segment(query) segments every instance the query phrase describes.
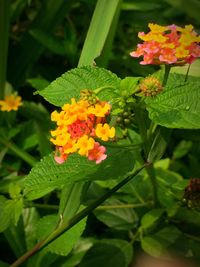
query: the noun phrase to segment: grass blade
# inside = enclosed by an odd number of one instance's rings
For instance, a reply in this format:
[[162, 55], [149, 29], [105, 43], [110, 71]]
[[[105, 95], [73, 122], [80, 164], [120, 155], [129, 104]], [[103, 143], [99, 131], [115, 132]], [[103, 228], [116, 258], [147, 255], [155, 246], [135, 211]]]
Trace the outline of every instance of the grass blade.
[[112, 23], [119, 6], [121, 4], [121, 0], [98, 0], [90, 25], [86, 38], [80, 58], [78, 65], [79, 67], [85, 65], [92, 65], [94, 61], [94, 59], [98, 57], [101, 53], [106, 41], [108, 35], [111, 28]]

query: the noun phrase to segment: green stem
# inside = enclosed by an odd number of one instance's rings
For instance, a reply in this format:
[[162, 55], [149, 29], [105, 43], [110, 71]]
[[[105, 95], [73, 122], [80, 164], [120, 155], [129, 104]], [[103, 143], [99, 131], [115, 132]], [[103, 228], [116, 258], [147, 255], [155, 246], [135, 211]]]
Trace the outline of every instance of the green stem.
[[159, 202], [158, 201], [157, 185], [157, 182], [154, 168], [152, 164], [150, 164], [146, 169], [146, 170], [151, 181], [153, 194], [153, 198], [154, 206], [156, 206], [157, 207]]
[[166, 64], [165, 67], [165, 71], [162, 85], [164, 86], [162, 87], [166, 86], [170, 71], [171, 67], [171, 66]]
[[[132, 209], [143, 207], [150, 206], [154, 203], [151, 201], [147, 201], [149, 202], [141, 203], [126, 204], [116, 205], [101, 205], [96, 208], [98, 210], [102, 210], [117, 209], [134, 208]], [[37, 203], [30, 203], [32, 204], [28, 204], [27, 207], [34, 207], [43, 209], [58, 210], [59, 208], [59, 206], [57, 205], [41, 204]]]
[[195, 240], [199, 242], [200, 242], [200, 238], [197, 236], [192, 235], [190, 234], [184, 233], [184, 234], [187, 238]]
[[99, 205], [101, 206], [97, 207], [97, 210], [102, 210], [117, 209], [122, 209], [129, 208], [133, 209], [142, 207], [151, 206], [153, 204], [152, 201], [150, 201], [148, 202], [143, 203], [129, 204], [113, 205]]
[[124, 180], [119, 183], [98, 199], [93, 203], [81, 211], [68, 221], [63, 223], [60, 227], [55, 230], [45, 239], [41, 241], [33, 248], [27, 252], [15, 261], [10, 267], [16, 267], [20, 265], [24, 262], [29, 258], [38, 252], [49, 244], [56, 239], [65, 232], [71, 228], [80, 221], [84, 218], [101, 204], [114, 193], [136, 176], [141, 170], [145, 168], [149, 164], [144, 164], [144, 165], [135, 171], [129, 174]]
[[[147, 122], [147, 117], [144, 110], [140, 107], [139, 106], [136, 110], [135, 115], [138, 127], [143, 141], [145, 158], [147, 159], [151, 147], [152, 133], [148, 133], [147, 129], [147, 125], [146, 120]], [[152, 164], [150, 164], [146, 170], [147, 170], [147, 173], [151, 181], [152, 186], [153, 196], [154, 206], [157, 206], [158, 204], [157, 183], [154, 168]], [[141, 103], [142, 105], [142, 102]]]
[[20, 149], [20, 148], [10, 141], [5, 140], [4, 138], [0, 137], [0, 143], [4, 145], [17, 155], [19, 157], [26, 162], [32, 167], [38, 162], [30, 155], [26, 152]]
[[190, 70], [191, 64], [189, 64], [187, 70], [184, 82], [186, 83], [188, 78], [188, 75]]
[[105, 90], [111, 89], [112, 90], [117, 89], [115, 87], [111, 86], [103, 86], [98, 88], [92, 91], [97, 95], [101, 92]]
[[0, 43], [0, 99], [4, 99], [4, 95], [6, 80], [7, 60], [8, 41], [9, 39], [9, 18], [10, 4], [10, 0], [0, 0], [0, 34], [1, 38]]

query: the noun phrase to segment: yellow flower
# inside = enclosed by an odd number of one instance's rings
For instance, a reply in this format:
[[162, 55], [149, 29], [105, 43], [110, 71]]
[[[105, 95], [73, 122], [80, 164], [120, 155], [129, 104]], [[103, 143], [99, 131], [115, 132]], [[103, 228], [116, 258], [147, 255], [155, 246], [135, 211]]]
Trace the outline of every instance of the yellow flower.
[[175, 56], [178, 58], [184, 58], [188, 56], [189, 54], [189, 53], [188, 49], [185, 49], [185, 48], [181, 46], [176, 48]]
[[139, 38], [144, 41], [155, 41], [161, 44], [161, 43], [165, 43], [167, 41], [167, 37], [163, 36], [162, 33], [158, 32], [150, 32], [146, 34], [139, 32], [138, 35]]
[[52, 137], [50, 140], [54, 145], [59, 146], [65, 146], [68, 141], [70, 138], [70, 134], [68, 133], [63, 132], [57, 136], [56, 139], [52, 139]]
[[105, 117], [105, 115], [109, 112], [111, 108], [110, 104], [106, 103], [103, 105], [98, 103], [93, 106], [91, 106], [88, 108], [88, 112], [89, 114], [93, 114], [97, 117]]
[[17, 95], [11, 94], [13, 95], [5, 96], [5, 99], [0, 101], [0, 110], [3, 111], [7, 111], [9, 112], [13, 110], [17, 111], [19, 107], [20, 106], [22, 105], [21, 98], [20, 96], [15, 96]]
[[78, 153], [83, 156], [84, 155], [88, 156], [86, 155], [88, 155], [88, 151], [94, 148], [95, 140], [93, 138], [89, 137], [86, 135], [85, 135], [80, 138], [78, 140], [76, 145], [79, 150]]
[[109, 128], [111, 127], [106, 123], [104, 125], [102, 124], [97, 124], [97, 126], [95, 132], [96, 136], [104, 141], [108, 141], [110, 139], [108, 138], [113, 138], [115, 135], [115, 128], [113, 127]]
[[77, 141], [73, 140], [70, 139], [63, 148], [64, 152], [64, 153], [68, 154], [73, 153], [77, 151], [77, 148], [75, 144], [77, 143], [75, 142]]
[[161, 33], [167, 30], [168, 30], [167, 26], [162, 26], [157, 24], [149, 23], [148, 26], [152, 32]]

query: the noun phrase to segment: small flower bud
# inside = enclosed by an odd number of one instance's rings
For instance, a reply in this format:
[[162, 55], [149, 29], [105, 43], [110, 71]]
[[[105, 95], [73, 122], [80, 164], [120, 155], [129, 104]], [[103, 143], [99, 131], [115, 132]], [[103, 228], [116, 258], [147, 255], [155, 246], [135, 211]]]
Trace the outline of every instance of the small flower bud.
[[146, 78], [140, 83], [139, 87], [142, 93], [146, 96], [154, 96], [161, 92], [163, 88], [162, 85], [158, 79], [154, 77], [148, 77]]

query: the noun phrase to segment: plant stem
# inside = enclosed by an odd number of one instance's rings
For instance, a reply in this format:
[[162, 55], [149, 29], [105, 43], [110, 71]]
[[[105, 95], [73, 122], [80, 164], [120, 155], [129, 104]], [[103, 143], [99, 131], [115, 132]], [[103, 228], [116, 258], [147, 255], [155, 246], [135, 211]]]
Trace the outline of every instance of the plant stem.
[[184, 234], [187, 238], [195, 240], [199, 242], [200, 242], [200, 238], [197, 236], [192, 235], [190, 234], [184, 233]]
[[28, 163], [32, 168], [37, 162], [34, 157], [33, 157], [26, 152], [21, 149], [13, 143], [10, 141], [5, 140], [1, 135], [0, 139], [0, 143], [4, 145], [8, 148], [23, 160]]
[[191, 64], [189, 64], [187, 70], [184, 82], [186, 83], [188, 78], [188, 75], [190, 70]]
[[[145, 158], [147, 159], [151, 147], [152, 133], [149, 132], [147, 135], [147, 125], [146, 120], [147, 122], [147, 117], [144, 110], [142, 108], [138, 107], [135, 113], [135, 115], [138, 127], [143, 141]], [[153, 196], [154, 206], [156, 206], [158, 205], [157, 188], [157, 183], [154, 168], [152, 164], [149, 164], [148, 168], [146, 169], [147, 171], [147, 173], [151, 181], [152, 186]], [[142, 105], [142, 102], [141, 103]]]
[[165, 71], [162, 85], [164, 86], [162, 87], [166, 86], [170, 71], [171, 67], [171, 66], [166, 64], [165, 67]]
[[147, 163], [135, 171], [130, 173], [126, 178], [111, 189], [93, 203], [81, 211], [68, 221], [64, 222], [63, 223], [60, 227], [55, 230], [45, 239], [41, 241], [37, 244], [30, 250], [23, 255], [14, 262], [10, 267], [16, 267], [20, 265], [43, 248], [45, 247], [65, 232], [71, 228], [80, 221], [84, 218], [91, 212], [95, 209], [120, 188], [126, 184], [132, 179], [142, 170], [149, 165]]
[[102, 210], [117, 209], [133, 208], [132, 209], [143, 207], [149, 206], [153, 204], [152, 201], [150, 201], [148, 202], [143, 203], [129, 204], [113, 205], [102, 205], [97, 207], [96, 209], [98, 210]]
[[150, 164], [146, 169], [146, 170], [151, 181], [153, 194], [153, 198], [154, 206], [157, 207], [159, 202], [158, 201], [157, 185], [157, 182], [154, 168], [152, 164]]
[[9, 37], [9, 16], [10, 4], [10, 0], [0, 0], [0, 34], [1, 38], [0, 45], [0, 99], [4, 99], [4, 95], [6, 80], [7, 60], [8, 41]]
[[[134, 208], [132, 209], [143, 207], [149, 206], [153, 204], [152, 200], [147, 202], [143, 203], [124, 204], [118, 205], [101, 205], [96, 208], [98, 210], [106, 210], [113, 209], [117, 209]], [[60, 206], [56, 205], [43, 204], [37, 203], [30, 203], [32, 204], [28, 204], [27, 207], [34, 207], [44, 209], [58, 210]]]

